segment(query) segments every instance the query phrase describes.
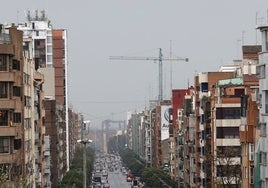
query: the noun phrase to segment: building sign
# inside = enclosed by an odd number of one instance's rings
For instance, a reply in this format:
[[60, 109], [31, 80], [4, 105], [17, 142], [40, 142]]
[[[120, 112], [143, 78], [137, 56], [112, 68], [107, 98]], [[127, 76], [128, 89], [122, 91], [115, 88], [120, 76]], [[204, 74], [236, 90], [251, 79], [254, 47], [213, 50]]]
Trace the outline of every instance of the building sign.
[[169, 121], [170, 113], [169, 115], [170, 110], [169, 110], [171, 107], [171, 105], [162, 105], [161, 108], [161, 141], [166, 139], [169, 138]]

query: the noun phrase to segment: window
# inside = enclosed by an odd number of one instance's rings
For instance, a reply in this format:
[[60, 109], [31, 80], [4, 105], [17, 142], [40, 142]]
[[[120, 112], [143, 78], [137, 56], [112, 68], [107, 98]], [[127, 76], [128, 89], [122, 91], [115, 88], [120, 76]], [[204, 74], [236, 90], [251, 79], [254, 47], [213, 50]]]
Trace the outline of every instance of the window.
[[263, 50], [268, 51], [268, 31], [266, 30], [262, 32], [264, 32], [264, 37], [265, 45], [266, 49]]
[[12, 63], [12, 69], [15, 70], [20, 70], [20, 62], [17, 60], [13, 60]]
[[256, 93], [256, 102], [259, 108], [263, 107], [262, 106], [262, 93], [257, 90]]
[[32, 141], [28, 140], [24, 142], [24, 147], [25, 151], [30, 151], [31, 149], [31, 142]]
[[8, 83], [6, 82], [0, 82], [0, 98], [7, 98], [8, 96]]
[[239, 107], [218, 107], [220, 108], [216, 108], [216, 119], [240, 119], [241, 116], [240, 115], [241, 112], [240, 111], [241, 108]]
[[247, 113], [246, 115], [247, 111], [247, 105], [248, 95], [242, 95], [241, 98], [241, 115], [242, 117], [246, 117]]
[[14, 123], [21, 123], [21, 113], [14, 113], [13, 115], [13, 119]]
[[8, 111], [6, 110], [0, 110], [0, 126], [8, 126]]
[[241, 166], [239, 165], [234, 165], [229, 164], [225, 165], [217, 165], [217, 177], [229, 177], [234, 175], [240, 172], [238, 171], [241, 171]]
[[205, 118], [204, 114], [201, 114], [200, 119], [200, 123], [203, 124], [204, 124]]
[[25, 73], [23, 73], [23, 79], [25, 84], [29, 85], [30, 83], [30, 75], [29, 75]]
[[249, 176], [250, 178], [249, 183], [252, 184], [254, 183], [254, 166], [250, 166]]
[[0, 71], [7, 71], [7, 65], [6, 56], [2, 55], [0, 55]]
[[265, 112], [267, 115], [268, 111], [268, 90], [265, 90]]
[[265, 78], [265, 65], [258, 65], [256, 68], [256, 76], [261, 79]]
[[204, 92], [208, 92], [208, 83], [206, 81], [205, 83], [201, 83], [201, 91]]
[[24, 121], [24, 128], [26, 129], [31, 128], [31, 118], [25, 118]]
[[244, 88], [240, 89], [242, 88], [238, 89], [234, 89], [234, 96], [239, 97], [244, 95], [245, 93], [245, 89]]
[[260, 155], [260, 164], [265, 165], [266, 167], [267, 163], [267, 153], [266, 152], [262, 152], [261, 150]]
[[262, 137], [266, 137], [266, 123], [261, 123], [260, 126], [260, 136]]
[[14, 139], [14, 150], [17, 150], [21, 148], [21, 139]]
[[254, 152], [255, 148], [254, 150], [254, 144], [250, 144], [249, 147], [249, 160], [253, 161], [254, 159]]
[[31, 107], [31, 97], [29, 96], [24, 96], [24, 105], [27, 107]]
[[15, 86], [13, 86], [13, 96], [15, 96], [20, 97], [21, 95], [21, 87]]
[[241, 146], [217, 146], [217, 154], [218, 156], [233, 157], [240, 157], [241, 155]]
[[10, 141], [9, 137], [0, 137], [0, 153], [9, 153], [9, 149]]
[[217, 127], [216, 130], [216, 134], [217, 138], [222, 139], [238, 138], [239, 138], [239, 127]]

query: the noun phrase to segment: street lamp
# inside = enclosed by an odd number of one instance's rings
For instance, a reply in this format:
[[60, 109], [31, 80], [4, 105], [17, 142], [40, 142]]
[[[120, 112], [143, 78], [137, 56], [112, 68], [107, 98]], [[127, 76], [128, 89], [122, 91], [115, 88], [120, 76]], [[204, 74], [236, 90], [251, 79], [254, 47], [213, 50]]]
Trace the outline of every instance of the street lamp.
[[86, 139], [85, 136], [85, 131], [88, 123], [89, 124], [90, 124], [90, 120], [86, 120], [82, 122], [81, 129], [81, 139], [77, 140], [78, 143], [82, 143], [83, 145], [83, 173], [84, 179], [83, 188], [87, 188], [86, 184], [87, 184], [86, 178], [87, 180], [86, 165], [86, 145], [87, 143], [91, 143], [92, 141], [93, 140]]
[[83, 188], [84, 188], [88, 187], [86, 185], [87, 183], [86, 178], [87, 180], [86, 165], [86, 144], [88, 143], [92, 143], [92, 140], [80, 140], [82, 139], [76, 141], [79, 143], [82, 143], [83, 145], [83, 173], [84, 179]]

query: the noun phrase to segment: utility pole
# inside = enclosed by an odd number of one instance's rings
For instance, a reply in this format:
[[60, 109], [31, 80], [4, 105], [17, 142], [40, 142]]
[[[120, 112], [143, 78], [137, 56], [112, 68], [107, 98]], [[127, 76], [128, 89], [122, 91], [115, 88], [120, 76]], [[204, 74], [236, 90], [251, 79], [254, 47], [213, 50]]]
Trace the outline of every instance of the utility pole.
[[83, 146], [83, 177], [84, 183], [83, 184], [83, 188], [86, 188], [87, 186], [87, 181], [86, 166], [86, 143], [88, 143], [84, 141], [82, 142]]
[[159, 86], [158, 103], [160, 103], [163, 99], [163, 66], [162, 62], [165, 60], [170, 61], [183, 61], [187, 62], [190, 60], [187, 58], [171, 58], [173, 57], [167, 58], [163, 58], [162, 50], [160, 47], [159, 52], [159, 56], [157, 57], [137, 57], [119, 56], [110, 56], [109, 60], [147, 60], [158, 61], [159, 73], [159, 81], [158, 86]]
[[77, 140], [77, 142], [83, 144], [83, 188], [87, 188], [87, 180], [86, 165], [86, 147], [87, 143], [91, 143], [93, 141], [85, 138], [84, 138], [85, 136], [86, 124], [91, 122], [88, 119], [88, 121], [82, 121], [81, 128], [81, 140]]

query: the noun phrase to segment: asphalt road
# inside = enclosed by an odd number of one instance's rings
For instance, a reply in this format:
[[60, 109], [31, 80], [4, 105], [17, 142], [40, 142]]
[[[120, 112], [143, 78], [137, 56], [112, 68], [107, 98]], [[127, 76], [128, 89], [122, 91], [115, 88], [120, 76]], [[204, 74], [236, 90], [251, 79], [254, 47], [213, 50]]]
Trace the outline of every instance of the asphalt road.
[[122, 174], [122, 172], [109, 172], [108, 180], [110, 185], [110, 188], [129, 188], [131, 187], [130, 182], [127, 182], [126, 179], [125, 175]]

